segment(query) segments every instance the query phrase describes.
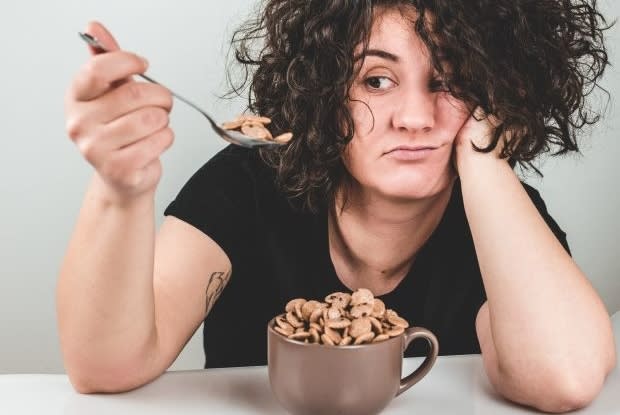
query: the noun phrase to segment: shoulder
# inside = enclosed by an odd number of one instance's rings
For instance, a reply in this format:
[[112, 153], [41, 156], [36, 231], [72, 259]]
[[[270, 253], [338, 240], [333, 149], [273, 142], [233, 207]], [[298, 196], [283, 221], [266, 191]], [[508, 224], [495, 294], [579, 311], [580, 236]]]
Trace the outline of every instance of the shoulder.
[[549, 228], [570, 256], [571, 252], [568, 242], [566, 233], [550, 213], [548, 208], [539, 191], [528, 184], [522, 181], [522, 184], [530, 199]]
[[226, 227], [231, 222], [247, 221], [254, 216], [259, 199], [272, 199], [277, 198], [279, 194], [275, 185], [275, 173], [261, 159], [257, 151], [231, 145], [220, 151], [198, 169], [186, 182], [165, 210], [163, 215], [172, 215], [189, 223], [209, 234], [208, 229], [212, 231], [214, 227]]
[[245, 148], [234, 145], [230, 145], [217, 153], [209, 160], [195, 173], [195, 177], [201, 179], [208, 180], [208, 178], [217, 179], [221, 183], [226, 183], [230, 181], [248, 180], [267, 175], [272, 171], [261, 159], [257, 150]]
[[[523, 181], [520, 181], [524, 189], [533, 203], [538, 209], [540, 211], [541, 209], [546, 211], [546, 205], [540, 193], [537, 189]], [[450, 204], [455, 205], [462, 210], [464, 209], [462, 198], [462, 193], [460, 179], [457, 178], [454, 185], [451, 199]]]
[[201, 231], [218, 244], [228, 256], [234, 267], [238, 265], [241, 257], [247, 250], [243, 241], [249, 239], [249, 234], [255, 229], [259, 206], [272, 203], [278, 196], [274, 180], [268, 177], [274, 177], [273, 170], [266, 165], [255, 150], [242, 148], [237, 146], [229, 146], [220, 151], [198, 169], [188, 180], [165, 210], [164, 215], [172, 215]]
[[[463, 203], [460, 182], [457, 178], [454, 186], [452, 196], [443, 218], [440, 224], [439, 235], [444, 235], [452, 244], [459, 240], [469, 244], [472, 239]], [[550, 213], [546, 203], [538, 190], [525, 182], [521, 181], [521, 184], [535, 207], [548, 226], [567, 251], [570, 252], [566, 234], [558, 223]], [[455, 234], [463, 234], [465, 239], [455, 238]]]
[[546, 211], [546, 205], [539, 191], [535, 188], [525, 182], [521, 181], [521, 184], [533, 203], [538, 209], [539, 211], [542, 209]]
[[253, 195], [264, 193], [268, 190], [275, 190], [275, 171], [264, 163], [256, 150], [230, 145], [217, 153], [197, 170], [190, 178], [179, 193], [179, 197], [187, 196], [209, 198], [211, 193], [216, 193], [218, 196], [228, 198], [234, 201], [247, 198]]

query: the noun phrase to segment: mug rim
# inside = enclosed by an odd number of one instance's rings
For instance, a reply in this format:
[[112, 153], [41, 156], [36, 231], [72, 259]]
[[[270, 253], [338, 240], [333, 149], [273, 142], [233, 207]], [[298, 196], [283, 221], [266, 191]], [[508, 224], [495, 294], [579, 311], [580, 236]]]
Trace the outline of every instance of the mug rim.
[[308, 347], [317, 347], [326, 348], [331, 350], [346, 349], [348, 350], [372, 347], [377, 347], [392, 342], [403, 339], [406, 331], [412, 327], [406, 328], [401, 334], [379, 342], [375, 342], [356, 345], [355, 344], [345, 345], [334, 345], [314, 343], [306, 343], [302, 341], [287, 338], [274, 330], [275, 321], [277, 316], [269, 320], [268, 325], [267, 323], [269, 333], [277, 336], [280, 340], [290, 344]]

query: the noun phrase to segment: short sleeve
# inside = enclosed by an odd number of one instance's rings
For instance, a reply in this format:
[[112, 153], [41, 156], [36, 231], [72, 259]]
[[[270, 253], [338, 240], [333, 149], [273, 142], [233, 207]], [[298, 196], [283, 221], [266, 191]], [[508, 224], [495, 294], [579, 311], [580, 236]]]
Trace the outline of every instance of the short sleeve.
[[536, 207], [540, 214], [543, 218], [550, 229], [562, 245], [569, 255], [571, 255], [570, 247], [569, 247], [566, 233], [562, 230], [558, 224], [554, 219], [549, 213], [545, 203], [537, 190], [527, 184], [523, 183], [523, 185], [531, 200]]
[[233, 266], [241, 260], [244, 244], [253, 228], [248, 219], [252, 217], [251, 188], [252, 183], [249, 179], [248, 165], [244, 161], [244, 149], [237, 150], [227, 147], [207, 162], [191, 177], [164, 211], [165, 216], [171, 215], [193, 226], [214, 240], [228, 256]]

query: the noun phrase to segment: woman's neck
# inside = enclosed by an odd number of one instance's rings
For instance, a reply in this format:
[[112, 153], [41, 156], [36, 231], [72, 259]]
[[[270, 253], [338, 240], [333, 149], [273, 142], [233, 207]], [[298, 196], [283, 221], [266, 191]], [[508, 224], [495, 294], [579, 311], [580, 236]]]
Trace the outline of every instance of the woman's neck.
[[336, 197], [336, 205], [328, 214], [328, 228], [330, 255], [337, 273], [343, 284], [352, 290], [362, 287], [368, 288], [376, 295], [381, 295], [393, 290], [407, 274], [418, 252], [438, 225], [449, 202], [453, 186], [449, 185], [444, 191], [428, 199], [404, 202], [371, 196], [350, 195], [344, 210], [340, 208], [342, 200]]

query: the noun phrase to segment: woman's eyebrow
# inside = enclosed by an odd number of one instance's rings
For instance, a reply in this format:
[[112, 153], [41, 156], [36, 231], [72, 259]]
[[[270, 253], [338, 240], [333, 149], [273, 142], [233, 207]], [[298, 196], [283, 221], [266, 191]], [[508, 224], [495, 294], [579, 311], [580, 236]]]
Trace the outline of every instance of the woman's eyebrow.
[[358, 55], [353, 59], [356, 61], [360, 59], [364, 58], [368, 56], [374, 56], [382, 58], [397, 63], [400, 61], [400, 58], [394, 54], [381, 49], [368, 49], [363, 53]]

